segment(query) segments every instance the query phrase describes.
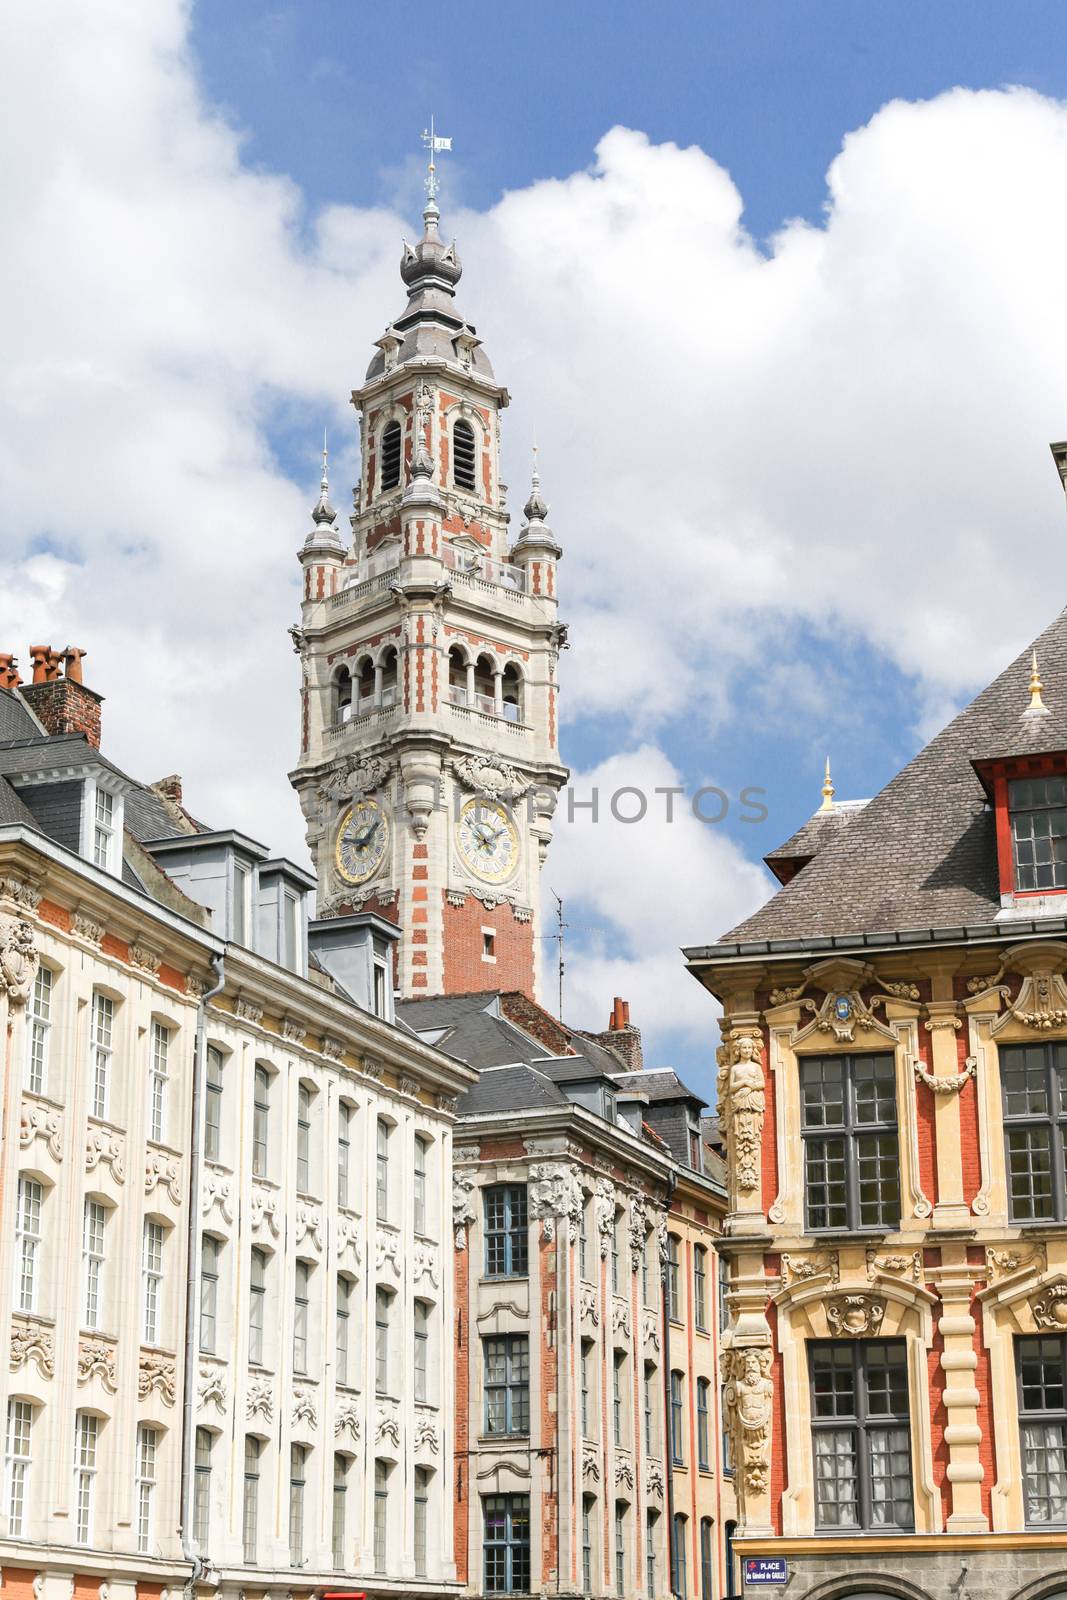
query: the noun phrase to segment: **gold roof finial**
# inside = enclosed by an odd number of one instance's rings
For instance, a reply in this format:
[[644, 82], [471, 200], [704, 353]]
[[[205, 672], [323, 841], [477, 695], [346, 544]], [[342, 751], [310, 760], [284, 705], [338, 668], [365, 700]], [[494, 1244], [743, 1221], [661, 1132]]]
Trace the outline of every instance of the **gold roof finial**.
[[818, 808], [820, 812], [832, 811], [834, 807], [835, 788], [832, 782], [830, 760], [827, 755], [825, 766], [825, 774], [822, 789], [822, 805]]
[[1036, 649], [1032, 652], [1031, 673], [1029, 686], [1030, 702], [1024, 715], [1049, 715], [1048, 709], [1043, 700], [1043, 686], [1039, 670]]

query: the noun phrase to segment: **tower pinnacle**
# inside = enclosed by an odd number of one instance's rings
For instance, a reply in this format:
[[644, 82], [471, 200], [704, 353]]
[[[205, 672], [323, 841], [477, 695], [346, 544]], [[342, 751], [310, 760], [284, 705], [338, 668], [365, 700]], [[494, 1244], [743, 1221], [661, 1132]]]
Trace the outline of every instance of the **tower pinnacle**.
[[451, 151], [452, 145], [451, 137], [436, 136], [434, 119], [431, 115], [430, 129], [422, 132], [422, 141], [429, 154], [428, 174], [425, 182], [427, 201], [423, 214], [427, 233], [436, 233], [440, 213], [436, 200], [438, 186], [437, 182], [435, 156], [438, 152]]

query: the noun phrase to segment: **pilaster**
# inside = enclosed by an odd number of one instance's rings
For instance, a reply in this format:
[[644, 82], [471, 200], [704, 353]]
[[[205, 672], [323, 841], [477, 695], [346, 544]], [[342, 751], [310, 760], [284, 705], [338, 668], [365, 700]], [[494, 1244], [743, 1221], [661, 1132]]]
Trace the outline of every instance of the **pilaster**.
[[967, 1264], [965, 1246], [944, 1246], [942, 1267], [929, 1270], [928, 1278], [941, 1295], [942, 1309], [939, 1324], [943, 1345], [940, 1363], [946, 1378], [944, 1402], [949, 1419], [943, 1434], [950, 1453], [946, 1475], [952, 1487], [952, 1509], [947, 1522], [947, 1533], [985, 1533], [990, 1526], [982, 1507], [983, 1468], [980, 1457], [982, 1433], [978, 1418], [980, 1396], [975, 1380], [978, 1358], [975, 1346], [976, 1322], [970, 1307], [976, 1281], [984, 1275], [984, 1268]]

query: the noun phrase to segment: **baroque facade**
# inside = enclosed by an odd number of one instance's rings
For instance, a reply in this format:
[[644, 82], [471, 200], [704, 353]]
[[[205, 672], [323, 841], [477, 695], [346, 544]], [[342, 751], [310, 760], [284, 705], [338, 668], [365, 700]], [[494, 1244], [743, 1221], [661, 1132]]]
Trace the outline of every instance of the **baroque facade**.
[[729, 1211], [720, 1248], [728, 1265], [730, 1318], [723, 1358], [725, 1421], [738, 1482], [738, 1556], [785, 1558], [792, 1596], [922, 1600], [1047, 1600], [1067, 1594], [1067, 1123], [1067, 924], [1064, 913], [1067, 770], [1067, 614], [1063, 615], [871, 802], [835, 805], [831, 789], [815, 816], [767, 861], [783, 886], [766, 907], [714, 945], [686, 951], [689, 969], [723, 1004], [719, 1099], [729, 1154]]

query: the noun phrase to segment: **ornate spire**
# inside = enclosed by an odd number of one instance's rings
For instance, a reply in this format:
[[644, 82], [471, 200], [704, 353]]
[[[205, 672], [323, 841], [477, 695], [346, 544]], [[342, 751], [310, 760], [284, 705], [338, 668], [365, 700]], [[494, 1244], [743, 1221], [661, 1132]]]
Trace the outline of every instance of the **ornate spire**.
[[1032, 651], [1031, 673], [1029, 686], [1030, 700], [1029, 704], [1023, 715], [1029, 717], [1050, 715], [1049, 711], [1043, 700], [1043, 686], [1039, 671], [1036, 650]]
[[316, 524], [327, 523], [332, 524], [335, 520], [336, 514], [329, 501], [328, 466], [328, 454], [326, 430], [324, 428], [324, 437], [322, 453], [322, 467], [319, 499], [312, 513], [313, 519]]
[[542, 495], [538, 467], [538, 447], [535, 442], [532, 448], [533, 462], [531, 476], [531, 491], [524, 508], [524, 515], [528, 523], [543, 523], [548, 516], [549, 508]]
[[545, 520], [550, 509], [542, 494], [537, 462], [538, 448], [535, 443], [533, 447], [533, 463], [530, 493], [524, 507], [524, 523], [515, 546], [513, 554], [518, 557], [525, 553], [550, 554], [558, 559], [562, 552]]
[[822, 803], [818, 809], [820, 813], [834, 811], [834, 804], [835, 788], [832, 781], [830, 759], [827, 755], [825, 766], [825, 772], [822, 790]]
[[438, 237], [440, 213], [436, 198], [438, 190], [435, 157], [438, 152], [451, 150], [452, 139], [436, 135], [432, 117], [430, 129], [423, 132], [422, 139], [430, 157], [426, 182], [427, 201], [423, 211], [424, 236], [417, 246], [409, 246], [405, 241], [401, 269], [401, 275], [412, 298], [428, 290], [435, 290], [451, 297], [463, 272], [454, 241], [447, 248]]

